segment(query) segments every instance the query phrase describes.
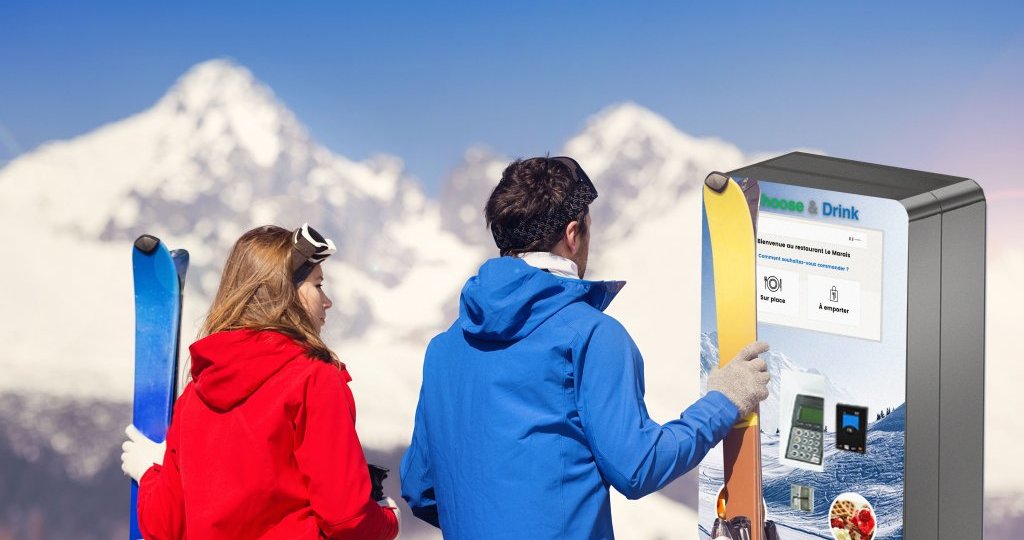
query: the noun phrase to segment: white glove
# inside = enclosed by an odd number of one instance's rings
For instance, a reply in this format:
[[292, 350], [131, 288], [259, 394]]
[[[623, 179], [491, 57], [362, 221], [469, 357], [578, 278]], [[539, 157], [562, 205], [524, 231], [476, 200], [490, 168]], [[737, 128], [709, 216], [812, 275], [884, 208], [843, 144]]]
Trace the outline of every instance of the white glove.
[[141, 478], [150, 467], [155, 464], [162, 464], [167, 442], [156, 443], [137, 430], [135, 426], [130, 424], [126, 427], [125, 432], [129, 439], [122, 444], [123, 453], [121, 454], [122, 468], [124, 474], [139, 482]]
[[398, 525], [398, 532], [394, 538], [396, 540], [399, 538], [401, 530], [401, 513], [400, 509], [392, 498], [386, 497], [382, 500], [376, 502], [379, 506], [391, 509], [395, 514]]
[[757, 356], [770, 350], [768, 344], [760, 342], [754, 342], [749, 344], [737, 354], [735, 358], [722, 368], [714, 367], [707, 378], [707, 391], [719, 391], [734, 403], [740, 411], [740, 418], [744, 418], [758, 407], [758, 404], [769, 397], [768, 384], [770, 380], [766, 361]]

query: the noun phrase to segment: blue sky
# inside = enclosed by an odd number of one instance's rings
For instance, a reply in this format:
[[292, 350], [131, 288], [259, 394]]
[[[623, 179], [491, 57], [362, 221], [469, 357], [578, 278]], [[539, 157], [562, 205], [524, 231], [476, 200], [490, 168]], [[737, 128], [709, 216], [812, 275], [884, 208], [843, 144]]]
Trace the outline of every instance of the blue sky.
[[613, 103], [629, 100], [656, 111], [688, 134], [724, 138], [748, 152], [810, 147], [843, 157], [983, 178], [990, 194], [1023, 199], [1008, 168], [1018, 164], [1024, 106], [1024, 4], [1017, 2], [684, 2], [522, 2], [505, 4], [402, 2], [228, 3], [56, 2], [19, 0], [0, 3], [0, 164], [48, 140], [71, 137], [149, 107], [192, 64], [215, 57], [233, 57], [271, 87], [323, 145], [357, 160], [379, 152], [399, 155], [432, 192], [469, 145], [483, 143], [512, 156], [557, 150], [592, 114]]

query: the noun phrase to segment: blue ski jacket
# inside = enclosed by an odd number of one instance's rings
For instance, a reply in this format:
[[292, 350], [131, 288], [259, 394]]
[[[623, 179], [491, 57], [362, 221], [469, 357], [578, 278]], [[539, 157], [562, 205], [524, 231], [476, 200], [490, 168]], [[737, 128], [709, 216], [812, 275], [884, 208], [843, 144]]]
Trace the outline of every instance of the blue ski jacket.
[[446, 331], [433, 339], [427, 348], [413, 438], [401, 464], [402, 494], [417, 517], [441, 528], [445, 539], [613, 539], [608, 486], [633, 499], [655, 492], [698, 464], [705, 454], [725, 436], [740, 415], [736, 407], [722, 393], [710, 392], [684, 411], [680, 417], [661, 426], [649, 417], [644, 401], [643, 361], [638, 349], [622, 325], [602, 312], [625, 283], [585, 281], [558, 277], [511, 256], [488, 260], [462, 289], [459, 319]]

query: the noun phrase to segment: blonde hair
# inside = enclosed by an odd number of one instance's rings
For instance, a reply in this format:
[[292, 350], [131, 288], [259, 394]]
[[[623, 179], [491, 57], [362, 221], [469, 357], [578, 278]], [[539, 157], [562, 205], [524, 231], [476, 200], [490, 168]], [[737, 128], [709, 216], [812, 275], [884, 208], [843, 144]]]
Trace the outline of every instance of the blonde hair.
[[218, 289], [200, 333], [200, 338], [222, 331], [245, 329], [276, 331], [287, 335], [304, 346], [311, 357], [340, 366], [340, 361], [321, 339], [318, 328], [302, 304], [290, 271], [293, 257], [299, 256], [292, 248], [292, 232], [277, 226], [265, 225], [246, 232], [235, 243], [226, 261]]

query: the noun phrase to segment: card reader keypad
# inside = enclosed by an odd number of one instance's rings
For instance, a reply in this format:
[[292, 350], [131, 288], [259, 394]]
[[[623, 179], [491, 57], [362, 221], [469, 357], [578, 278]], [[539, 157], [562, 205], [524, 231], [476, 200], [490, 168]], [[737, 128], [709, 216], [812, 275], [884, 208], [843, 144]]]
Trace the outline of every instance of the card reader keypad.
[[787, 449], [786, 458], [801, 461], [817, 465], [821, 465], [821, 460], [823, 445], [823, 434], [819, 431], [793, 426], [791, 431], [789, 445]]

